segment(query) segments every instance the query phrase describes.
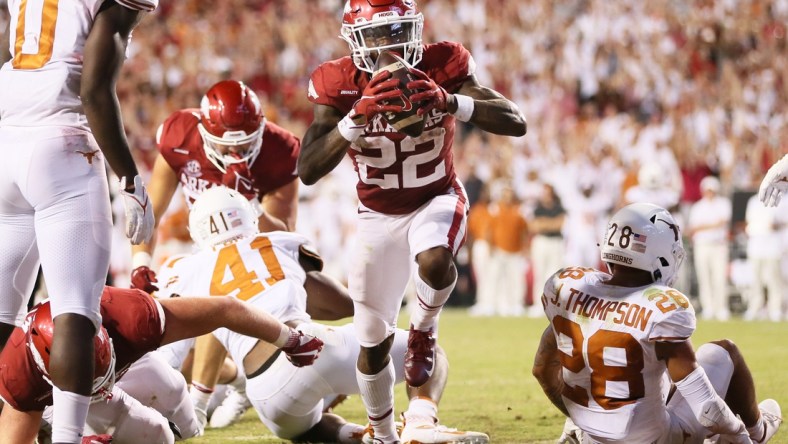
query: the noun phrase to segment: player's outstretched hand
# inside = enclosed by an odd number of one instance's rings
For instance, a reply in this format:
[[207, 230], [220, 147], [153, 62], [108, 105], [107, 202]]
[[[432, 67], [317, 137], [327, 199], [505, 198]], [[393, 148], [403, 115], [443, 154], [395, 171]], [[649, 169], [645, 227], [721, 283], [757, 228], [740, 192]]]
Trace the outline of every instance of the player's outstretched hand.
[[318, 338], [295, 329], [291, 329], [291, 334], [289, 340], [281, 349], [286, 355], [288, 360], [296, 367], [301, 367], [311, 365], [314, 363], [323, 347], [323, 341]]
[[769, 169], [761, 183], [759, 190], [759, 197], [765, 206], [769, 207], [773, 207], [778, 205], [782, 196], [788, 189], [788, 155], [786, 155], [773, 165]]
[[575, 425], [571, 418], [567, 418], [565, 422], [562, 434], [559, 438], [556, 444], [578, 444], [582, 443], [582, 432], [580, 428]]
[[131, 288], [140, 289], [148, 293], [152, 293], [159, 290], [159, 288], [153, 284], [158, 282], [155, 272], [147, 266], [139, 266], [132, 271], [131, 278]]
[[406, 88], [416, 92], [409, 97], [411, 101], [417, 103], [421, 102], [418, 112], [420, 116], [429, 112], [433, 109], [443, 112], [448, 112], [448, 93], [424, 72], [412, 67], [408, 71], [416, 79], [407, 83]]
[[152, 206], [145, 187], [139, 175], [133, 178], [134, 186], [134, 192], [126, 192], [127, 180], [125, 176], [120, 179], [120, 194], [123, 200], [126, 219], [126, 227], [125, 231], [132, 244], [137, 245], [143, 242], [149, 241], [152, 236], [154, 229], [154, 218]]

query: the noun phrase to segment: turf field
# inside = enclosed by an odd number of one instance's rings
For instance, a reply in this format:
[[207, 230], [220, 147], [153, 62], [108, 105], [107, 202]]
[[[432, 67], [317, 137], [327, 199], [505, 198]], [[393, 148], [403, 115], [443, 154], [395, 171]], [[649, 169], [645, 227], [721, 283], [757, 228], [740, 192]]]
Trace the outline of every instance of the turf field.
[[[547, 323], [546, 319], [508, 318], [471, 318], [462, 309], [446, 309], [441, 317], [440, 342], [448, 354], [450, 365], [449, 382], [439, 410], [441, 422], [449, 426], [486, 432], [494, 443], [552, 443], [561, 433], [563, 418], [542, 393], [537, 383], [530, 373], [532, 361], [541, 334]], [[726, 337], [736, 342], [741, 349], [754, 375], [759, 400], [768, 397], [774, 398], [788, 411], [788, 346], [781, 341], [788, 339], [788, 323], [750, 323], [732, 321], [727, 323], [713, 322], [701, 322], [694, 336], [695, 347], [709, 340]], [[208, 430], [204, 437], [192, 441], [196, 443], [279, 443], [258, 419], [251, 409], [238, 424], [222, 430]], [[365, 423], [363, 407], [358, 396], [353, 396], [334, 411], [354, 422]], [[398, 386], [396, 390], [396, 411], [401, 412], [407, 405], [403, 387]], [[771, 443], [788, 443], [788, 431], [781, 429]]]

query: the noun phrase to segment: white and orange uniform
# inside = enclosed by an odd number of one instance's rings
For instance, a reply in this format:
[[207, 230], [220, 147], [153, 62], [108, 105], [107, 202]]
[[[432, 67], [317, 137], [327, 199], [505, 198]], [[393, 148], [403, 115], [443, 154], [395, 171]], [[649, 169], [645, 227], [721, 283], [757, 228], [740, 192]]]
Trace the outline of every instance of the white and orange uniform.
[[[88, 126], [79, 95], [85, 42], [104, 0], [9, 0], [11, 59], [0, 68], [0, 154], [6, 160], [0, 164], [0, 243], [5, 247], [0, 264], [0, 322], [21, 324], [40, 262], [43, 267], [52, 301], [53, 316], [66, 312], [81, 314], [99, 323], [99, 298], [107, 275], [112, 222], [104, 159]], [[136, 10], [154, 10], [159, 0], [116, 0], [119, 5]]]
[[[657, 284], [634, 288], [606, 285], [611, 275], [589, 268], [573, 267], [560, 270], [546, 282], [542, 299], [546, 314], [552, 326], [561, 355], [562, 375], [566, 385], [562, 397], [573, 421], [584, 431], [589, 442], [612, 443], [643, 443], [702, 442], [706, 432], [678, 392], [666, 403], [671, 384], [664, 361], [656, 358], [655, 342], [685, 341], [691, 337], [696, 325], [694, 310], [686, 297], [677, 290]], [[709, 369], [699, 352], [698, 361], [706, 370], [715, 390], [724, 398], [731, 375]]]
[[[352, 323], [336, 328], [312, 322], [306, 311], [305, 273], [298, 260], [304, 248], [309, 249], [308, 240], [299, 234], [279, 231], [261, 234], [210, 250], [203, 250], [193, 255], [171, 258], [159, 272], [160, 297], [205, 295], [220, 296], [230, 295], [268, 312], [283, 322], [299, 322], [298, 329], [321, 338], [325, 344], [320, 356], [312, 366], [296, 368], [281, 353], [265, 371], [247, 380], [246, 393], [265, 425], [279, 437], [287, 439], [298, 436], [313, 427], [322, 417], [323, 399], [330, 395], [359, 393], [356, 377], [355, 368], [360, 347]], [[236, 364], [242, 367], [244, 358], [258, 340], [222, 328], [213, 333], [226, 348]], [[404, 356], [406, 351], [407, 331], [397, 329], [392, 350], [397, 382], [404, 381]], [[169, 353], [170, 363], [179, 368], [191, 344], [181, 342], [161, 347], [160, 352]], [[245, 373], [254, 372], [258, 369], [242, 369]]]

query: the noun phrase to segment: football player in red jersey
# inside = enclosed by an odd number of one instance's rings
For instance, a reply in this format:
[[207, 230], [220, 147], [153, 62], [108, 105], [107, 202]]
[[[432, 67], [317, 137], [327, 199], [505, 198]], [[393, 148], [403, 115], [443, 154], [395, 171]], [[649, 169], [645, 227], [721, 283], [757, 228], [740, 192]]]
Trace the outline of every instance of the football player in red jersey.
[[[454, 171], [452, 148], [456, 120], [468, 122], [487, 132], [520, 137], [526, 133], [526, 121], [516, 105], [496, 92], [479, 84], [474, 74], [475, 67], [471, 55], [460, 43], [446, 42], [424, 45], [421, 39], [423, 19], [413, 0], [349, 0], [345, 5], [341, 36], [349, 44], [352, 55], [323, 63], [311, 75], [307, 98], [314, 103], [314, 120], [305, 135], [297, 169], [304, 184], [314, 184], [338, 165], [347, 152], [353, 161], [359, 176], [357, 190], [360, 201], [357, 248], [348, 286], [355, 305], [354, 321], [362, 347], [357, 366], [357, 377], [377, 443], [397, 442], [393, 414], [393, 370], [389, 354], [392, 336], [412, 266], [419, 306], [412, 313], [408, 355], [405, 362], [406, 379], [411, 386], [421, 386], [429, 379], [433, 366], [437, 317], [455, 285], [457, 273], [452, 259], [465, 238], [467, 203], [465, 192]], [[410, 97], [426, 118], [424, 132], [415, 138], [401, 134], [387, 124], [381, 113], [402, 111], [396, 105], [386, 104], [399, 83], [386, 72], [370, 78], [376, 58], [382, 50], [396, 51], [410, 66], [411, 75], [418, 78], [405, 86], [418, 92]]]
[[[284, 352], [295, 366], [312, 365], [323, 345], [321, 340], [301, 332], [280, 322], [265, 312], [231, 297], [188, 297], [157, 300], [141, 290], [105, 287], [101, 299], [102, 324], [93, 342], [95, 349], [95, 369], [92, 380], [92, 396], [102, 398], [109, 393], [116, 378], [121, 377], [128, 367], [145, 354], [165, 344], [205, 334], [221, 327], [274, 344]], [[0, 444], [31, 444], [36, 437], [44, 408], [52, 402], [50, 354], [54, 326], [49, 301], [34, 308], [27, 317], [23, 326], [15, 329], [0, 356], [0, 396], [7, 404], [0, 415]]]
[[87, 414], [93, 367], [93, 339], [100, 324], [99, 301], [109, 265], [112, 218], [105, 160], [120, 179], [120, 194], [126, 211], [125, 232], [134, 244], [148, 239], [154, 230], [152, 210], [125, 136], [115, 87], [132, 31], [146, 13], [155, 9], [159, 0], [82, 0], [65, 2], [11, 0], [6, 2], [10, 18], [0, 53], [0, 150], [7, 161], [0, 163], [0, 241], [4, 249], [0, 267], [0, 349], [4, 346], [15, 325], [22, 323], [40, 264], [50, 293], [58, 295], [51, 301], [57, 332], [52, 351], [52, 377], [54, 392], [53, 442], [58, 443], [77, 443]]
[[[155, 162], [149, 188], [157, 226], [161, 216], [167, 209], [179, 184], [189, 207], [205, 189], [218, 185], [224, 185], [238, 191], [253, 203], [259, 214], [259, 226], [262, 231], [291, 230], [295, 227], [297, 212], [298, 186], [296, 163], [300, 150], [300, 140], [289, 131], [265, 119], [260, 101], [255, 93], [244, 83], [233, 80], [225, 80], [212, 85], [201, 99], [200, 108], [178, 110], [166, 119], [157, 132], [157, 143], [160, 153]], [[200, 392], [200, 388], [213, 385], [218, 376], [209, 370], [211, 362], [223, 359], [225, 352], [215, 341], [209, 337], [198, 340], [192, 372], [192, 396], [210, 395], [207, 391]], [[151, 257], [155, 244], [155, 237], [149, 242], [133, 247], [131, 287], [151, 292], [157, 290], [155, 273], [151, 268]], [[337, 300], [324, 298], [309, 298], [308, 313], [316, 319], [333, 320], [351, 316], [353, 308], [350, 300]]]

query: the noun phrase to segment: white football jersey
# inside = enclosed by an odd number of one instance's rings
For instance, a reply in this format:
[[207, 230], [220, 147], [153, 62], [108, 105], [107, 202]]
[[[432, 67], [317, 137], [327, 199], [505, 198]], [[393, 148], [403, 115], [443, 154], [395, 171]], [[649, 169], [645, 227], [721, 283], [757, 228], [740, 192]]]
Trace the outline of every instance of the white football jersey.
[[[104, 0], [8, 0], [10, 18], [10, 37], [9, 48], [12, 58], [0, 68], [0, 126], [66, 126], [89, 130], [79, 96], [85, 43], [99, 10]], [[158, 5], [158, 0], [115, 0], [122, 6], [136, 10], [152, 11]]]
[[[296, 233], [278, 231], [261, 234], [210, 250], [202, 250], [193, 255], [177, 256], [170, 259], [160, 269], [157, 277], [159, 286], [157, 297], [163, 298], [177, 296], [231, 296], [254, 305], [272, 315], [282, 322], [308, 322], [310, 318], [306, 311], [306, 292], [303, 286], [306, 278], [306, 273], [299, 262], [301, 248], [310, 248], [308, 239]], [[225, 329], [219, 329], [215, 333], [238, 365], [258, 340], [237, 334]]]
[[554, 330], [561, 359], [563, 378], [566, 385], [562, 396], [573, 421], [596, 441], [604, 443], [635, 442], [652, 442], [668, 429], [669, 417], [665, 404], [670, 383], [664, 362], [656, 358], [655, 341], [683, 341], [690, 337], [696, 326], [694, 310], [686, 297], [675, 289], [657, 284], [634, 288], [606, 285], [610, 275], [593, 269], [575, 267], [560, 270], [546, 282], [542, 299], [546, 314]]

